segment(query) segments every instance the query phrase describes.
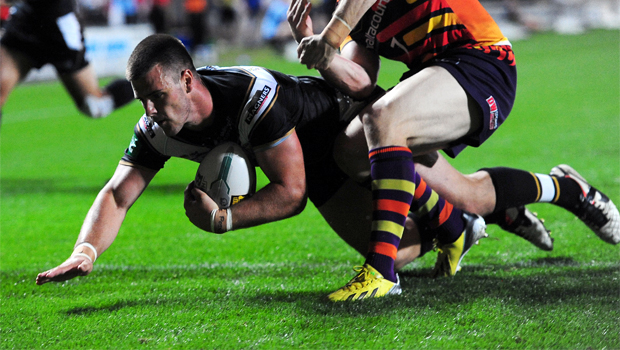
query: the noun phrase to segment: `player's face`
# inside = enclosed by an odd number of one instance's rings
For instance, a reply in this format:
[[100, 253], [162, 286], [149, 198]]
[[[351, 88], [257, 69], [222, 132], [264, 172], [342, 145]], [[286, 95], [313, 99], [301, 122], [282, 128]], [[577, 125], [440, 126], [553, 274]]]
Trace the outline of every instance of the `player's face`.
[[181, 82], [181, 72], [176, 76], [172, 76], [171, 72], [167, 72], [159, 65], [155, 65], [144, 77], [131, 81], [136, 98], [140, 100], [145, 110], [147, 116], [153, 119], [163, 130], [167, 136], [173, 136], [177, 134], [190, 119], [190, 101], [186, 91]]

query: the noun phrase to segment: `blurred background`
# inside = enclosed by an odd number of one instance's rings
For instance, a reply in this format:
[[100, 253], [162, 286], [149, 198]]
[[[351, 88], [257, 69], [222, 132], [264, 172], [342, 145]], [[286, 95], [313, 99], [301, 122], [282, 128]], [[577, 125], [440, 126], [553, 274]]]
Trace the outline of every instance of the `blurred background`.
[[[291, 61], [296, 61], [296, 44], [292, 39], [285, 17], [290, 0], [78, 0], [79, 14], [85, 27], [87, 55], [99, 76], [123, 76], [127, 59], [132, 50], [141, 39], [154, 32], [171, 34], [182, 40], [191, 52], [198, 66], [210, 64], [216, 66], [222, 55], [232, 51], [237, 53], [237, 64], [251, 64], [250, 56], [243, 52], [255, 49], [269, 49]], [[552, 31], [569, 35], [580, 34], [593, 29], [620, 29], [620, 0], [591, 0], [586, 2], [579, 0], [482, 0], [481, 2], [499, 24], [503, 32], [511, 41], [524, 40], [535, 32]], [[330, 17], [336, 4], [336, 0], [314, 0], [312, 14], [316, 33], [320, 31]], [[45, 67], [40, 70], [31, 72], [27, 81], [54, 79], [55, 73], [51, 67]], [[3, 22], [10, 14], [10, 5], [3, 5], [0, 12]]]

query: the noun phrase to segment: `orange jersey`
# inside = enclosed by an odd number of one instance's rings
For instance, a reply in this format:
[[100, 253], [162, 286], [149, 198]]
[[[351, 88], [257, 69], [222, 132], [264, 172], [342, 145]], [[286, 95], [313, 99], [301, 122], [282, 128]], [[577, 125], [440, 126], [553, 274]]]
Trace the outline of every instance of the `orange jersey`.
[[510, 45], [493, 19], [477, 0], [378, 0], [363, 16], [343, 45], [352, 40], [383, 57], [405, 63], [410, 69], [452, 48], [470, 46]]

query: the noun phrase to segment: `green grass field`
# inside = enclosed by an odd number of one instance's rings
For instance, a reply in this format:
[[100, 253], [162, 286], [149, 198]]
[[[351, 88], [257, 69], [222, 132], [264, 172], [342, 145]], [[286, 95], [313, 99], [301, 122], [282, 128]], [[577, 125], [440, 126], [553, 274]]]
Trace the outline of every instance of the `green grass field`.
[[[312, 204], [297, 218], [217, 236], [198, 230], [185, 218], [183, 207], [183, 189], [193, 178], [198, 164], [172, 159], [130, 211], [114, 244], [97, 262], [93, 274], [62, 283], [35, 286], [35, 275], [64, 261], [71, 252], [83, 220], [98, 191], [111, 176], [132, 135], [132, 129], [142, 112], [137, 102], [102, 120], [90, 120], [79, 115], [59, 83], [24, 84], [14, 91], [4, 108], [1, 134], [0, 349], [138, 349], [147, 348], [212, 349], [296, 348], [327, 349], [620, 349], [620, 248], [605, 243], [567, 212], [550, 205], [532, 205], [553, 232], [555, 249], [548, 253], [492, 226], [488, 230], [491, 237], [472, 249], [464, 261], [463, 270], [452, 279], [430, 279], [421, 276], [434, 265], [434, 252], [408, 266], [402, 276], [404, 292], [402, 296], [352, 303], [332, 304], [321, 298], [353, 277], [352, 267], [364, 261], [329, 229]], [[518, 98], [511, 117], [483, 147], [467, 150], [452, 163], [465, 173], [484, 167], [507, 166], [545, 173], [558, 163], [568, 163], [620, 205], [620, 36], [618, 31], [595, 31], [579, 36], [540, 35], [514, 44], [519, 72]], [[297, 75], [313, 73], [294, 63], [285, 62], [266, 51], [258, 51], [250, 62]], [[386, 88], [398, 81], [402, 66], [385, 62], [380, 82]], [[235, 52], [223, 53], [221, 65], [235, 64]]]

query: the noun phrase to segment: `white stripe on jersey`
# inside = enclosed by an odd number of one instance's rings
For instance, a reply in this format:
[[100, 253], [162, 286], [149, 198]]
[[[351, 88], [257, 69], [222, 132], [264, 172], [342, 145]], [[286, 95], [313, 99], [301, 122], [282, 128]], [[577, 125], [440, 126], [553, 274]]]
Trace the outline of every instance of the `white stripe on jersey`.
[[145, 114], [140, 120], [138, 124], [140, 129], [152, 147], [160, 153], [167, 156], [184, 158], [192, 161], [201, 162], [202, 160], [211, 149], [208, 147], [192, 145], [187, 143], [176, 140], [165, 135], [163, 130], [157, 123], [151, 122]]
[[74, 12], [71, 12], [61, 17], [57, 18], [56, 22], [58, 27], [62, 34], [64, 40], [68, 48], [72, 50], [79, 51], [83, 49], [82, 36], [80, 30], [80, 25], [78, 20]]
[[277, 98], [279, 86], [274, 77], [266, 70], [260, 67], [255, 67], [246, 66], [242, 67], [233, 67], [241, 70], [249, 74], [255, 78], [248, 94], [248, 99], [244, 107], [239, 116], [238, 128], [241, 145], [245, 145], [249, 143], [249, 139], [255, 126], [269, 110]]

